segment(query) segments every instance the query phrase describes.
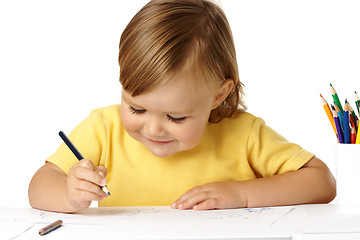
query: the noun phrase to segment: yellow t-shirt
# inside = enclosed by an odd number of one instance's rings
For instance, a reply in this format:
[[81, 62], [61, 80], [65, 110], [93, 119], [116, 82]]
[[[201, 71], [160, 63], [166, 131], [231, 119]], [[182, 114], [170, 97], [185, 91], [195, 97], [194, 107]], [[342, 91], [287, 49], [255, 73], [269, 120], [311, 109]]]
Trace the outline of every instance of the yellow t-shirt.
[[[265, 124], [263, 120], [248, 113], [241, 113], [237, 118], [225, 119], [218, 123], [209, 123], [202, 141], [195, 148], [164, 158], [153, 156], [142, 143], [138, 142], [128, 135], [121, 122], [120, 115], [120, 105], [114, 105], [95, 110], [68, 135], [70, 139], [86, 159], [92, 160], [95, 166], [101, 165], [106, 167], [108, 171], [107, 180], [111, 196], [99, 202], [99, 206], [120, 206], [169, 205], [184, 193], [193, 187], [211, 182], [228, 181], [238, 181], [270, 176], [296, 170], [301, 167], [314, 156], [297, 145], [289, 142]], [[78, 160], [63, 142], [55, 153], [46, 160], [60, 167], [66, 174]]]

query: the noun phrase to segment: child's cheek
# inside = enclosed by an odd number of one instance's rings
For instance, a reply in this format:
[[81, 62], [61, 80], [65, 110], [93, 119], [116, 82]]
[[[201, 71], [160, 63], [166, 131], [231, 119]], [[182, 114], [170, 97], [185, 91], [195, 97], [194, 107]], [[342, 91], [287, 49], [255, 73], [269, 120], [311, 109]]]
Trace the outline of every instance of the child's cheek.
[[120, 113], [121, 119], [121, 121], [123, 125], [128, 132], [131, 131], [136, 131], [139, 127], [139, 122], [137, 118], [139, 117], [131, 113], [125, 109], [121, 109], [121, 115]]
[[201, 142], [202, 138], [203, 138], [204, 130], [201, 126], [191, 124], [187, 126], [184, 126], [181, 130], [177, 131], [177, 139], [189, 148], [195, 147], [197, 145]]

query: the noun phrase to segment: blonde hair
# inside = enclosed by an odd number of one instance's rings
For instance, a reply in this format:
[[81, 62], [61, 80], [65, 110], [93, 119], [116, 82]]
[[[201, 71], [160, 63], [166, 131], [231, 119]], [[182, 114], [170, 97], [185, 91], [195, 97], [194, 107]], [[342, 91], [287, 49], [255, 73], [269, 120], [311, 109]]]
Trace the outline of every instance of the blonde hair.
[[224, 102], [211, 112], [208, 122], [218, 122], [225, 117], [229, 118], [246, 109], [243, 99], [243, 85], [239, 79], [234, 42], [229, 24], [223, 11], [213, 2], [205, 0], [153, 0], [147, 4], [134, 16], [125, 29], [121, 36], [119, 48], [120, 81], [123, 88], [133, 96], [148, 92], [174, 79], [175, 75], [180, 72], [194, 76], [190, 79], [197, 81], [193, 85], [195, 90], [205, 91], [204, 85], [209, 90], [218, 88], [228, 77], [234, 81], [234, 87]]

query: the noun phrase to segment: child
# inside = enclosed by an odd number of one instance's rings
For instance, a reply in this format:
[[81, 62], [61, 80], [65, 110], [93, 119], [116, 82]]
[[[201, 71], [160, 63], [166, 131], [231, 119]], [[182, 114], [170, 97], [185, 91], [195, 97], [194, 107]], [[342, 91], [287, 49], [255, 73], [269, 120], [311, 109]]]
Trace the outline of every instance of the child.
[[[215, 4], [206, 0], [153, 0], [141, 9], [130, 22], [121, 36], [119, 50], [120, 80], [122, 87], [122, 105], [115, 105], [95, 110], [70, 133], [70, 139], [86, 159], [79, 161], [63, 143], [57, 150], [35, 174], [29, 186], [29, 200], [32, 207], [51, 211], [66, 212], [75, 212], [88, 207], [92, 201], [99, 201], [99, 206], [171, 205], [174, 209], [193, 209], [197, 210], [231, 208], [237, 208], [330, 202], [335, 196], [335, 180], [326, 165], [311, 153], [294, 144], [289, 142], [265, 124], [263, 120], [248, 113], [242, 100], [243, 90], [239, 78], [234, 44], [230, 28], [223, 11]], [[103, 192], [98, 186], [108, 185], [111, 196]]]

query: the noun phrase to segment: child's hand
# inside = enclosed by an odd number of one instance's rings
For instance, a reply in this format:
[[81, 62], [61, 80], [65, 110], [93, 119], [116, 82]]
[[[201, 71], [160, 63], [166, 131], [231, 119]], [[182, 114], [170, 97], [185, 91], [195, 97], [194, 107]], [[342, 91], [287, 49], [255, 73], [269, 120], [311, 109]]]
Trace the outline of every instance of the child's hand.
[[91, 160], [83, 159], [73, 166], [69, 171], [67, 179], [67, 197], [71, 205], [78, 210], [84, 209], [89, 207], [92, 201], [101, 201], [105, 197], [108, 195], [98, 186], [104, 186], [107, 182], [105, 178], [107, 174], [107, 170], [104, 166], [95, 167]]
[[195, 187], [190, 190], [184, 194], [177, 200], [172, 204], [171, 208], [184, 209], [204, 210], [213, 209], [236, 208], [244, 207], [248, 206], [245, 194], [241, 190], [241, 182], [231, 181], [233, 182], [222, 182], [210, 183], [200, 186]]

